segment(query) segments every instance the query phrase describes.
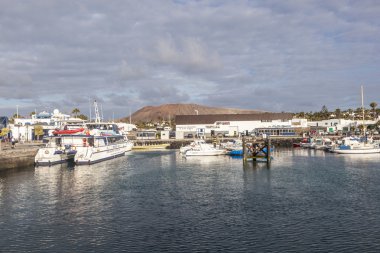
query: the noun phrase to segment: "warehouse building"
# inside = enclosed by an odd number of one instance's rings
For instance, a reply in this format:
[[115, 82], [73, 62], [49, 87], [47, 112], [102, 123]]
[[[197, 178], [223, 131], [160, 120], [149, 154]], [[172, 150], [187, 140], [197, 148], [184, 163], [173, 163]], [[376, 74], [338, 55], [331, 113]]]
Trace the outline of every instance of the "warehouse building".
[[283, 133], [289, 133], [289, 129], [307, 127], [307, 120], [292, 119], [293, 117], [292, 113], [263, 113], [259, 114], [225, 114], [203, 115], [176, 115], [176, 139], [182, 139], [187, 137], [204, 136], [209, 137], [213, 135], [218, 136], [228, 136], [251, 135], [258, 134], [257, 129], [269, 129], [274, 131], [269, 131], [275, 135], [280, 135]]

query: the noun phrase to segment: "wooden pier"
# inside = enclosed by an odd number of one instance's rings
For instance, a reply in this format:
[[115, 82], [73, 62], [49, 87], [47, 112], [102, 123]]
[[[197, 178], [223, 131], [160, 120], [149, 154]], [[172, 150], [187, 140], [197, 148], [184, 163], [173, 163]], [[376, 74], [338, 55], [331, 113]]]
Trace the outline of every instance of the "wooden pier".
[[264, 141], [259, 142], [254, 139], [248, 138], [243, 138], [242, 142], [243, 148], [243, 161], [245, 164], [248, 160], [252, 160], [253, 162], [264, 161], [267, 163], [271, 163], [271, 147], [272, 149], [271, 140], [269, 136], [266, 138], [262, 140]]

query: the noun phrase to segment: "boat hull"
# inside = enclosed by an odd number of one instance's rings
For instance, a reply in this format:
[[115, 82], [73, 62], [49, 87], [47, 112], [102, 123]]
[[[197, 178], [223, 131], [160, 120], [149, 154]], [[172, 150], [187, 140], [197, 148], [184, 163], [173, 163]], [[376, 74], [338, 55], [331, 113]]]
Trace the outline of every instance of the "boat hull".
[[225, 155], [226, 153], [226, 151], [222, 150], [187, 150], [185, 154], [187, 156], [212, 156]]
[[70, 160], [74, 161], [74, 159], [76, 151], [60, 151], [54, 148], [42, 148], [40, 149], [39, 149], [35, 157], [35, 165], [38, 166], [50, 166], [69, 162]]
[[332, 152], [339, 154], [369, 154], [380, 153], [380, 149], [334, 149]]
[[75, 159], [75, 164], [80, 165], [87, 165], [96, 163], [112, 159], [119, 157], [124, 156], [126, 152], [130, 151], [130, 146], [127, 144], [114, 144], [116, 145], [112, 145], [100, 147], [84, 147], [78, 150], [77, 154], [75, 156], [74, 161]]

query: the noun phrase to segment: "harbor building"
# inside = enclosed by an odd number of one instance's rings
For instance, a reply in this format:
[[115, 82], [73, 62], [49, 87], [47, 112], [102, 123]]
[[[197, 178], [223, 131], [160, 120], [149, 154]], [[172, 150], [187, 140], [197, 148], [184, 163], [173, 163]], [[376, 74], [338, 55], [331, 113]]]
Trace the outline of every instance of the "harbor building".
[[[310, 130], [317, 133], [321, 133], [336, 134], [340, 133], [344, 134], [346, 133], [358, 131], [359, 126], [363, 125], [363, 121], [359, 120], [334, 119], [327, 119], [329, 120], [315, 121], [311, 121], [307, 123], [310, 128]], [[364, 125], [368, 126], [376, 123], [376, 121], [370, 120], [364, 120]]]
[[65, 124], [69, 123], [74, 124], [83, 124], [83, 120], [77, 118], [73, 118], [69, 115], [61, 113], [58, 109], [54, 109], [53, 113], [43, 112], [36, 114], [32, 115], [31, 118], [14, 118], [14, 124], [9, 125], [13, 136], [20, 141], [30, 141], [35, 139], [35, 126], [37, 125], [42, 126], [43, 135], [47, 136], [52, 134], [55, 129], [60, 128]]
[[293, 113], [261, 113], [259, 114], [224, 114], [202, 115], [176, 115], [176, 139], [190, 138], [198, 136], [198, 137], [223, 136], [235, 137], [243, 135], [257, 135], [261, 133], [255, 130], [269, 130], [271, 135], [287, 135], [295, 129], [307, 128], [307, 120], [303, 119], [293, 119]]

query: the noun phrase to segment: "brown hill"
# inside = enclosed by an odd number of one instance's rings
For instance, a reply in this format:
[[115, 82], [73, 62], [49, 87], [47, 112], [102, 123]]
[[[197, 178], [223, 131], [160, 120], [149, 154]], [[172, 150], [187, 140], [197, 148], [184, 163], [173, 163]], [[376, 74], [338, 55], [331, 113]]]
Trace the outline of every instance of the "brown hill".
[[[226, 108], [222, 108], [205, 106], [194, 104], [165, 104], [158, 106], [147, 106], [140, 109], [132, 114], [132, 123], [145, 122], [156, 122], [162, 120], [168, 121], [170, 117], [170, 119], [174, 119], [176, 115], [196, 115], [198, 111], [198, 115], [207, 114], [245, 114], [258, 113], [262, 113], [265, 111], [253, 110], [238, 109]], [[124, 121], [129, 122], [129, 116], [120, 120]]]

